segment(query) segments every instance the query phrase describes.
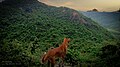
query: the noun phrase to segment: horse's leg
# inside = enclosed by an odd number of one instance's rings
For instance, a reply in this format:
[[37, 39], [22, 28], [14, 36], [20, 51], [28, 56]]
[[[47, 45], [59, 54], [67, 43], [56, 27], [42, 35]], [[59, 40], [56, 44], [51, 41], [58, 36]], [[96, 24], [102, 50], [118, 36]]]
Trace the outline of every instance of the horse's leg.
[[51, 58], [50, 60], [51, 64], [51, 67], [54, 67], [55, 65], [55, 58]]
[[48, 67], [50, 67], [50, 61], [48, 59]]
[[51, 63], [51, 67], [54, 67], [55, 64], [53, 63]]
[[62, 61], [60, 59], [59, 66], [60, 67], [61, 67], [61, 65]]
[[64, 62], [65, 54], [63, 54], [61, 58], [62, 60], [62, 67], [64, 67]]
[[62, 58], [62, 67], [64, 67], [64, 58]]
[[63, 66], [61, 67], [64, 67], [64, 62], [62, 61], [64, 60], [60, 61], [59, 66], [59, 67]]

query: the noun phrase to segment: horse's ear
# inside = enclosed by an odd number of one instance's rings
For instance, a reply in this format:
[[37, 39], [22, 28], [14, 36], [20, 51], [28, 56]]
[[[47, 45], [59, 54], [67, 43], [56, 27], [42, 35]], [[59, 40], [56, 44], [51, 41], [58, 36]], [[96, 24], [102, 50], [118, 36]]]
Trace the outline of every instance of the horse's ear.
[[68, 38], [63, 38], [66, 39]]
[[66, 39], [68, 38], [64, 38], [64, 42]]
[[68, 38], [68, 42], [70, 42], [70, 40], [72, 39]]
[[68, 38], [69, 41], [72, 39]]

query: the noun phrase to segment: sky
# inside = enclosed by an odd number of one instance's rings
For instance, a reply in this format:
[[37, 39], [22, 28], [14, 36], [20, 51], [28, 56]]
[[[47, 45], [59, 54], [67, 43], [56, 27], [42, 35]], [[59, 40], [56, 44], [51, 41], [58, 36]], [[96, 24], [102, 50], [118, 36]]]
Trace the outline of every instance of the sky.
[[78, 10], [85, 11], [91, 10], [95, 8], [99, 10], [97, 11], [108, 11], [109, 12], [118, 10], [120, 7], [120, 0], [38, 0], [41, 2], [48, 4], [49, 5], [56, 6], [60, 7], [58, 6], [63, 6]]

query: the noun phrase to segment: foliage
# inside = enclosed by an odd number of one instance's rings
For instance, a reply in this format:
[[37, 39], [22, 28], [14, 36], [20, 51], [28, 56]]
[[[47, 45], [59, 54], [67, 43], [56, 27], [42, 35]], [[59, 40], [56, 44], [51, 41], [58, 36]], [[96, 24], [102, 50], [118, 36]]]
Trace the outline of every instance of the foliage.
[[82, 12], [84, 15], [90, 18], [98, 23], [102, 26], [106, 28], [108, 28], [106, 29], [115, 35], [113, 36], [116, 36], [119, 40], [120, 38], [119, 34], [120, 36], [120, 13], [118, 12]]
[[[40, 60], [40, 58], [43, 54], [45, 52], [51, 47], [58, 47], [62, 42], [64, 37], [72, 38], [71, 39], [71, 43], [70, 41], [68, 52], [66, 58], [66, 62], [71, 63], [83, 63], [81, 62], [87, 63], [94, 62], [97, 60], [98, 56], [98, 54], [102, 46], [104, 46], [103, 42], [116, 42], [116, 40], [112, 35], [112, 34], [102, 27], [95, 22], [81, 14], [80, 14], [75, 10], [64, 7], [57, 7], [49, 6], [39, 2], [36, 0], [32, 0], [29, 2], [28, 3], [29, 0], [24, 0], [26, 1], [20, 0], [15, 0], [9, 1], [7, 0], [1, 3], [0, 4], [0, 39], [0, 48], [1, 46], [0, 53], [1, 53], [0, 58], [1, 64], [6, 63], [3, 61], [11, 61], [14, 66], [19, 65], [14, 63], [17, 62], [21, 65], [25, 66], [29, 66], [32, 65], [37, 66], [41, 65]], [[15, 1], [14, 4], [11, 5], [12, 1]], [[19, 1], [20, 3], [17, 2]]]
[[[101, 64], [104, 64], [104, 65], [102, 65], [102, 66], [105, 66], [105, 67], [117, 67], [120, 66], [120, 43], [117, 43], [116, 45], [107, 45], [102, 47], [102, 49], [101, 49], [100, 58], [101, 58]], [[101, 65], [100, 66], [101, 66]]]

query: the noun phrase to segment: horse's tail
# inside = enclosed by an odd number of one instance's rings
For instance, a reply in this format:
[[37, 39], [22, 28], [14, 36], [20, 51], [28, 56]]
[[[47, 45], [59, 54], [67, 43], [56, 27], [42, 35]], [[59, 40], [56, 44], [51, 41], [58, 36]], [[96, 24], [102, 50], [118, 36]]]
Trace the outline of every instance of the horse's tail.
[[46, 51], [41, 59], [41, 64], [45, 63], [47, 60], [47, 56]]

